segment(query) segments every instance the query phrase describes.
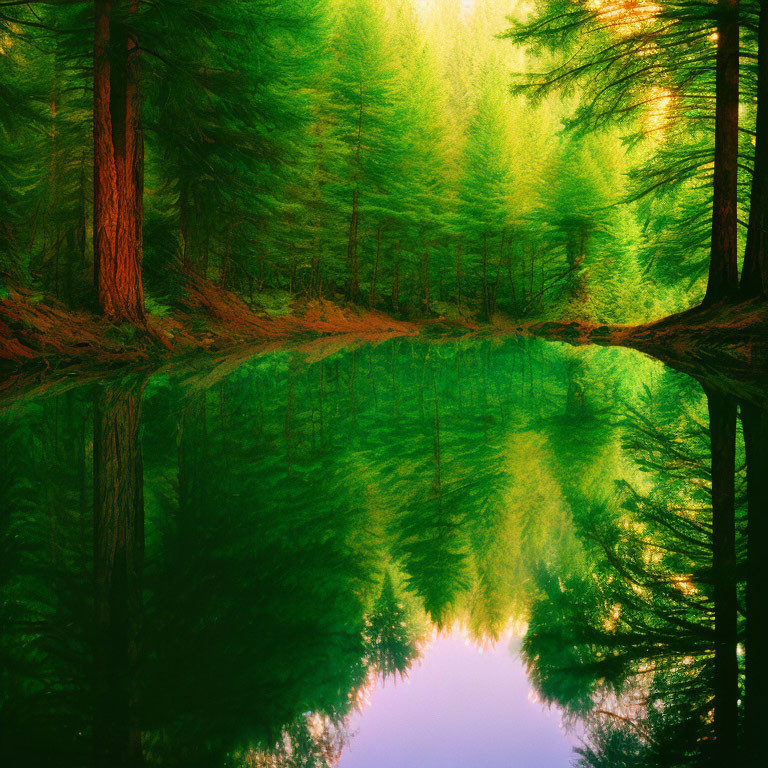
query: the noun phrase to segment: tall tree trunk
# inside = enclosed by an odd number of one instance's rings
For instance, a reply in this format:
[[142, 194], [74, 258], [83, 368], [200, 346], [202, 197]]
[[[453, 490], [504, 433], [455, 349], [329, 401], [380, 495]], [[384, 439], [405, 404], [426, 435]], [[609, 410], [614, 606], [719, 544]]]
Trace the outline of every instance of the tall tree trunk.
[[[534, 276], [535, 258], [536, 252], [534, 248], [529, 249], [530, 257], [529, 284], [529, 294], [531, 302], [535, 296], [534, 291]], [[583, 254], [583, 243], [584, 241], [582, 237], [582, 244], [581, 249]]]
[[265, 283], [265, 256], [263, 240], [259, 244], [258, 248], [259, 258], [259, 280], [258, 291], [261, 292], [263, 291]]
[[456, 294], [456, 305], [459, 312], [461, 311], [461, 264], [462, 242], [459, 242], [457, 246], [456, 265], [456, 281], [457, 285]]
[[373, 310], [375, 295], [376, 283], [380, 260], [381, 232], [381, 226], [379, 226], [377, 232], [376, 255], [369, 296], [369, 308]]
[[707, 305], [734, 297], [738, 289], [737, 254], [737, 196], [739, 101], [739, 0], [719, 0], [718, 5], [719, 18], [717, 33], [715, 140], [713, 210], [710, 259], [708, 282], [704, 303]]
[[87, 162], [87, 157], [86, 152], [83, 152], [80, 165], [80, 182], [79, 187], [81, 210], [78, 231], [81, 266], [86, 266], [88, 259], [88, 230], [89, 222], [92, 218], [88, 206], [88, 200], [89, 196], [87, 192], [88, 182], [86, 170]]
[[744, 297], [768, 296], [768, 0], [761, 0], [758, 33], [758, 66], [756, 130], [754, 160], [747, 239], [741, 278], [741, 292]]
[[138, 646], [142, 609], [142, 572], [144, 549], [143, 473], [139, 429], [142, 385], [100, 390], [96, 397], [94, 407], [93, 460], [94, 474], [94, 603], [95, 607], [94, 690], [95, 713], [93, 729], [96, 763], [103, 768], [142, 765], [141, 741], [137, 713], [137, 688]]
[[178, 205], [179, 217], [179, 231], [181, 242], [181, 256], [182, 266], [184, 270], [190, 270], [190, 234], [189, 229], [188, 194], [186, 185], [182, 183], [179, 193]]
[[[202, 221], [202, 213], [198, 199], [195, 193], [196, 225], [196, 233], [201, 241], [200, 265], [199, 269], [200, 273], [204, 280], [208, 280], [209, 249], [210, 251], [210, 226], [203, 227], [200, 222]], [[204, 235], [200, 238], [200, 231], [202, 227]]]
[[482, 260], [482, 290], [483, 312], [483, 318], [486, 320], [490, 319], [489, 316], [489, 301], [487, 275], [487, 235], [485, 231], [483, 233]]
[[502, 231], [501, 238], [501, 243], [494, 286], [491, 310], [491, 317], [495, 317], [497, 306], [497, 299], [500, 282], [500, 277], [505, 245], [505, 233]]
[[319, 290], [319, 258], [316, 252], [312, 258], [311, 262], [310, 277], [310, 281], [308, 294], [310, 298], [315, 298]]
[[358, 255], [357, 249], [358, 245], [358, 201], [359, 193], [356, 187], [353, 193], [353, 199], [352, 212], [350, 220], [347, 255], [348, 261], [351, 267], [351, 281], [349, 291], [349, 296], [351, 300], [356, 300], [359, 294]]
[[230, 273], [230, 260], [232, 252], [232, 229], [227, 227], [225, 238], [220, 274], [220, 287], [227, 289], [232, 285], [234, 279]]
[[430, 310], [430, 297], [429, 274], [429, 263], [430, 255], [427, 245], [422, 252], [421, 265], [420, 273], [424, 298], [425, 313], [429, 314]]
[[392, 300], [393, 308], [396, 312], [399, 311], [399, 301], [400, 279], [401, 249], [401, 242], [398, 238], [396, 249], [396, 257], [394, 270], [393, 285]]
[[512, 257], [511, 254], [507, 260], [507, 273], [511, 290], [515, 317], [519, 317], [519, 308], [516, 291], [515, 282], [512, 270]]
[[744, 708], [745, 718], [745, 748], [747, 764], [751, 768], [762, 764], [764, 757], [764, 736], [763, 729], [768, 721], [768, 659], [764, 651], [765, 638], [763, 626], [768, 610], [768, 494], [768, 412], [753, 405], [742, 403], [741, 410], [747, 467], [748, 535], [746, 590], [746, 637], [745, 696]]
[[707, 390], [710, 429], [712, 493], [712, 536], [715, 622], [714, 700], [714, 721], [717, 752], [724, 765], [730, 764], [736, 754], [738, 713], [737, 609], [735, 530], [735, 460], [736, 404], [731, 397], [714, 390]]
[[[50, 217], [54, 203], [59, 197], [59, 177], [60, 155], [59, 140], [57, 128], [57, 120], [60, 97], [60, 56], [55, 53], [54, 59], [53, 86], [51, 96], [51, 105], [50, 109], [51, 121], [51, 139], [48, 201], [46, 208], [46, 220], [50, 221]], [[54, 295], [58, 300], [60, 297], [60, 266], [61, 234], [54, 230], [54, 243], [53, 247], [54, 255]]]
[[320, 274], [321, 238], [321, 233], [322, 221], [318, 219], [315, 229], [315, 238], [311, 268], [310, 286], [309, 293], [311, 298], [322, 299], [322, 291]]
[[94, 279], [101, 311], [110, 319], [143, 324], [146, 320], [141, 275], [143, 206], [143, 151], [140, 127], [140, 61], [137, 41], [125, 25], [125, 18], [136, 15], [139, 0], [95, 0], [93, 137], [94, 143]]

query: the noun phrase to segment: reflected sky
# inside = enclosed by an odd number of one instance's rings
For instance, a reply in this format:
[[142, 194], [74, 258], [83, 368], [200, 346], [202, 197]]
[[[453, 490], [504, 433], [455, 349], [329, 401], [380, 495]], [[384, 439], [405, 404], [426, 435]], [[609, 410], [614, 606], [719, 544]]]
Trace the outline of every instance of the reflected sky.
[[497, 642], [481, 648], [471, 642], [467, 634], [455, 628], [448, 634], [435, 636], [419, 664], [413, 667], [406, 680], [379, 682], [362, 711], [352, 715], [349, 721], [352, 738], [338, 768], [391, 768], [395, 766], [418, 766], [422, 768], [465, 768], [470, 765], [488, 768], [554, 768], [569, 766], [578, 736], [562, 728], [559, 710], [545, 706], [532, 694], [523, 663], [518, 655], [519, 639], [508, 634]]

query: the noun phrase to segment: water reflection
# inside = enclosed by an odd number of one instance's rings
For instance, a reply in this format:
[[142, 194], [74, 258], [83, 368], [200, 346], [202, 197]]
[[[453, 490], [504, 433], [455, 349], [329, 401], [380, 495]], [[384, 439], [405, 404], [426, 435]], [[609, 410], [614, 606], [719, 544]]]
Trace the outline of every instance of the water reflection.
[[0, 505], [1, 743], [3, 765], [112, 766], [327, 766], [336, 765], [350, 738], [347, 724], [377, 679], [407, 677], [433, 633], [459, 624], [479, 644], [506, 636], [512, 625], [529, 624], [520, 652], [539, 699], [556, 705], [585, 735], [579, 758], [582, 766], [721, 765], [758, 757], [760, 724], [765, 721], [765, 669], [757, 624], [765, 609], [768, 478], [768, 417], [763, 409], [624, 350], [571, 348], [527, 340], [424, 344], [403, 340], [336, 351], [272, 352], [230, 369], [85, 384], [55, 396], [19, 400], [2, 411]]

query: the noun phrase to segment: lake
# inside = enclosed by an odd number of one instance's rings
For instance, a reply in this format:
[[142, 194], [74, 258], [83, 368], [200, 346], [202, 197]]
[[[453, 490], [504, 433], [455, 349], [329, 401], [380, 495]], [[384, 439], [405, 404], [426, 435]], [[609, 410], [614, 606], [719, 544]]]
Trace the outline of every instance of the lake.
[[321, 342], [262, 352], [250, 358], [95, 381], [71, 379], [6, 400], [0, 412], [0, 627], [0, 758], [4, 766], [213, 766], [381, 768], [551, 768], [564, 766], [728, 765], [759, 709], [766, 664], [748, 651], [760, 641], [754, 620], [764, 609], [765, 568], [757, 552], [765, 532], [766, 493], [767, 418], [761, 409], [633, 351], [514, 338], [434, 341], [391, 339], [378, 344]]

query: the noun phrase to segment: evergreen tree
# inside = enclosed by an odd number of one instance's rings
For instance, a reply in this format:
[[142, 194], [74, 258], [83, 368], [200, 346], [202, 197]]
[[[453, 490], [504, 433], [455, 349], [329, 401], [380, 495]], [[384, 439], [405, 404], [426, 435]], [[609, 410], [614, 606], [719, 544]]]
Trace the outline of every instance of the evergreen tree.
[[406, 674], [417, 652], [410, 624], [410, 618], [404, 606], [396, 597], [390, 572], [388, 569], [385, 574], [381, 592], [366, 620], [365, 632], [369, 661], [383, 679]]

